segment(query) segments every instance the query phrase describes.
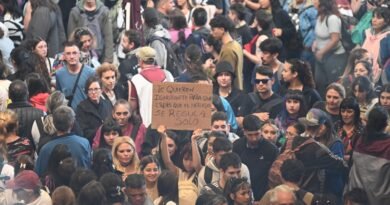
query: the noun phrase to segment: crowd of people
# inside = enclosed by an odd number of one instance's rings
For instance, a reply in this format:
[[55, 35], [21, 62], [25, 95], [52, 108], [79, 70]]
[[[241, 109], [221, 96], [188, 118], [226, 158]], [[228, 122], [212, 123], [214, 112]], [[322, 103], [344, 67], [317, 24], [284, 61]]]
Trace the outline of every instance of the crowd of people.
[[[57, 205], [310, 205], [385, 205], [390, 203], [390, 19], [390, 0], [380, 0], [153, 0], [0, 0], [0, 204]], [[211, 116], [209, 129], [173, 130], [163, 125], [152, 125], [153, 83], [167, 82], [209, 84], [212, 88], [210, 107]]]

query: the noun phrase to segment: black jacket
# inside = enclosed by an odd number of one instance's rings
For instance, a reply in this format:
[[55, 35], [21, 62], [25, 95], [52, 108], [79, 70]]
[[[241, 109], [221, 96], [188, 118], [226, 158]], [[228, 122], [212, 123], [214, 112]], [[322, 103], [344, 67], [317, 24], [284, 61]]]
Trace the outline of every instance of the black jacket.
[[40, 120], [40, 118], [44, 115], [43, 111], [33, 107], [32, 105], [27, 102], [14, 102], [10, 104], [9, 104], [7, 108], [13, 111], [17, 114], [18, 118], [19, 125], [18, 134], [21, 137], [26, 137], [30, 139], [33, 143], [31, 132], [33, 123], [36, 120]]
[[88, 139], [91, 143], [94, 137], [97, 130], [103, 123], [106, 118], [111, 115], [112, 109], [112, 104], [107, 100], [101, 98], [99, 104], [94, 104], [91, 100], [87, 99], [81, 102], [80, 103], [77, 108], [76, 113], [76, 121], [78, 122], [81, 129], [83, 133], [83, 136]]

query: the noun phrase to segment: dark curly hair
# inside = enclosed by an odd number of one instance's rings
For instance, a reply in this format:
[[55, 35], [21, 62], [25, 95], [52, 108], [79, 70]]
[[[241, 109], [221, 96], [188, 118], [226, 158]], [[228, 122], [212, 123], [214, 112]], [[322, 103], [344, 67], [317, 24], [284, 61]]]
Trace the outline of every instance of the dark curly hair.
[[291, 69], [290, 67], [292, 73], [296, 73], [298, 74], [298, 78], [305, 87], [313, 88], [314, 90], [315, 86], [315, 85], [313, 77], [310, 66], [310, 64], [304, 61], [297, 59], [290, 59], [286, 61], [286, 62], [291, 65]]

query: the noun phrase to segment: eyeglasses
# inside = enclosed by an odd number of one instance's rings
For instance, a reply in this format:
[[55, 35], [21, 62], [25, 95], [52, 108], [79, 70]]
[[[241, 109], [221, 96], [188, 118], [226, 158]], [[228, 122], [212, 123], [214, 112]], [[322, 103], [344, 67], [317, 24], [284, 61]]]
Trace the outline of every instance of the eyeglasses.
[[89, 88], [88, 91], [89, 92], [91, 93], [100, 91], [101, 88]]
[[267, 84], [268, 83], [270, 79], [255, 79], [255, 83], [257, 84], [262, 83], [263, 84]]

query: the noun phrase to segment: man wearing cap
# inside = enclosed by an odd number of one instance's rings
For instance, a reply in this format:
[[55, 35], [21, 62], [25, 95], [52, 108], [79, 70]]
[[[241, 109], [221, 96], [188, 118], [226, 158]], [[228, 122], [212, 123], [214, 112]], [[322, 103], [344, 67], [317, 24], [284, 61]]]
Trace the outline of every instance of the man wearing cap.
[[233, 85], [235, 78], [234, 70], [232, 66], [229, 62], [225, 61], [221, 61], [217, 63], [216, 68], [216, 74], [214, 75], [214, 79], [216, 79], [218, 85], [214, 86], [213, 93], [220, 96], [224, 98], [228, 101], [231, 106], [233, 110], [235, 115], [237, 115], [239, 109], [242, 104], [242, 99], [243, 99], [245, 95], [243, 91], [239, 90], [238, 88]]
[[164, 82], [173, 82], [173, 77], [169, 71], [161, 69], [160, 67], [155, 64], [156, 56], [156, 51], [152, 48], [147, 46], [138, 49], [137, 56], [139, 64], [141, 69], [140, 73], [135, 75], [131, 80], [132, 84], [135, 89], [137, 96], [140, 114], [145, 127], [147, 127], [151, 124], [152, 110], [152, 99], [153, 83]]
[[48, 193], [41, 189], [42, 185], [38, 176], [34, 171], [28, 170], [24, 170], [19, 173], [15, 178], [7, 183], [7, 188], [4, 193], [3, 202], [0, 198], [0, 204], [18, 204], [20, 203], [28, 205], [51, 205], [52, 201]]

